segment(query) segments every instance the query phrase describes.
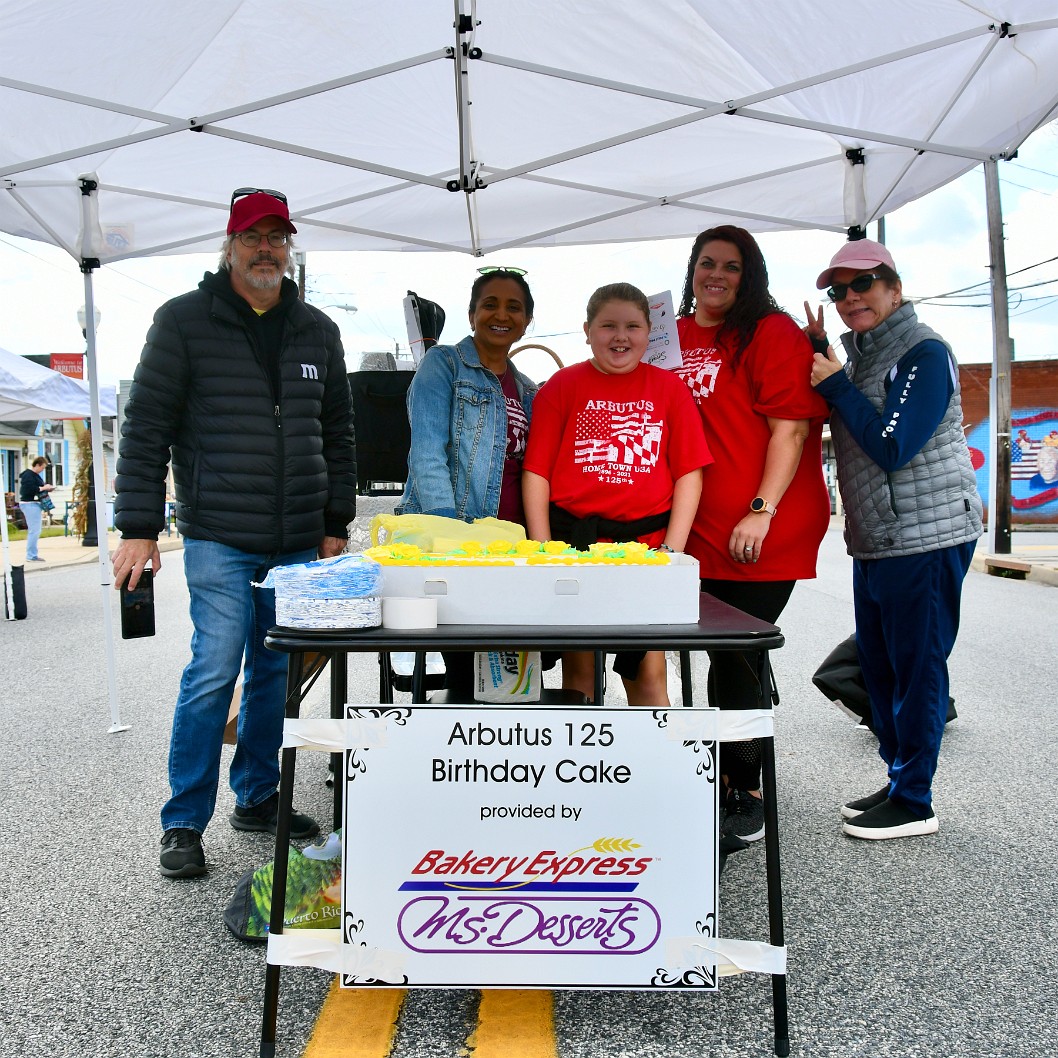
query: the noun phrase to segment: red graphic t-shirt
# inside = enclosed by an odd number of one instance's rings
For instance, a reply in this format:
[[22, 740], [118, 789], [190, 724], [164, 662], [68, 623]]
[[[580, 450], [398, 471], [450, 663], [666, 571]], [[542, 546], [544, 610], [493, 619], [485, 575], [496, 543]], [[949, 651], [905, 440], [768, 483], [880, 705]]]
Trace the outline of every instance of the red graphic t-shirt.
[[[736, 370], [731, 368], [731, 351], [715, 342], [719, 327], [702, 328], [689, 316], [677, 321], [684, 365], [672, 373], [681, 379], [696, 402], [714, 462], [703, 474], [703, 493], [685, 550], [699, 559], [701, 577], [765, 581], [814, 578], [817, 550], [829, 523], [829, 498], [822, 473], [821, 432], [829, 409], [810, 384], [813, 351], [807, 339], [791, 318], [780, 312], [763, 317]], [[751, 565], [731, 561], [727, 545], [735, 525], [746, 515], [760, 485], [770, 438], [769, 418], [810, 420], [810, 430], [796, 474], [779, 504], [757, 562]]]
[[524, 525], [525, 521], [521, 489], [522, 462], [525, 452], [528, 433], [528, 420], [515, 383], [512, 372], [507, 370], [499, 381], [506, 402], [507, 444], [503, 469], [498, 517]]
[[[532, 424], [524, 467], [549, 481], [551, 501], [577, 517], [597, 515], [620, 521], [631, 521], [670, 510], [675, 480], [712, 461], [688, 389], [669, 372], [642, 363], [630, 374], [606, 375], [587, 362], [559, 370], [541, 389], [534, 399]], [[665, 529], [640, 539], [651, 544], [663, 542]]]

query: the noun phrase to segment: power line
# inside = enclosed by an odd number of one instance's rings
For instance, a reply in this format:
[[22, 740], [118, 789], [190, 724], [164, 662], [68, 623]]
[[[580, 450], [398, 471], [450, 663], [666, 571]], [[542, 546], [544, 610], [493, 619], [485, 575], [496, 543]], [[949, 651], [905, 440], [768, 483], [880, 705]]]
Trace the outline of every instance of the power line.
[[[986, 279], [970, 285], [940, 294], [919, 298], [912, 298], [916, 303], [931, 302], [961, 294], [968, 291], [974, 291], [980, 287], [989, 285], [990, 280]], [[1058, 255], [1056, 255], [1006, 274], [1008, 279], [1019, 274], [1058, 260]]]
[[1058, 174], [1029, 166], [1017, 161], [1012, 161], [1007, 163], [1009, 166], [1023, 169], [1053, 178], [1054, 179], [1058, 179]]

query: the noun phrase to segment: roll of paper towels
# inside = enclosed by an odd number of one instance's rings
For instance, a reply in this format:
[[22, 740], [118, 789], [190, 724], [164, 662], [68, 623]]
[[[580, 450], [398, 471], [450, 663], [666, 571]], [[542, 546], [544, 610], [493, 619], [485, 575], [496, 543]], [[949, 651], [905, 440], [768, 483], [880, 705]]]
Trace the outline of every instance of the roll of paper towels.
[[382, 624], [384, 628], [399, 629], [420, 629], [437, 628], [437, 604], [434, 598], [407, 598], [387, 597], [382, 599]]

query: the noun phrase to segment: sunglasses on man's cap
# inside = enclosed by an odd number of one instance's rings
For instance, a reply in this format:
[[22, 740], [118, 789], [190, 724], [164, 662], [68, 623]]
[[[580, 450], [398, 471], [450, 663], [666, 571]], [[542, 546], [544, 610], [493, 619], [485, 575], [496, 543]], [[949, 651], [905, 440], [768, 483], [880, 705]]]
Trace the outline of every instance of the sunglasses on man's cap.
[[242, 187], [233, 191], [231, 196], [230, 207], [233, 206], [238, 198], [248, 196], [254, 194], [265, 194], [277, 199], [286, 205], [287, 201], [286, 195], [277, 190], [271, 189], [252, 187]]

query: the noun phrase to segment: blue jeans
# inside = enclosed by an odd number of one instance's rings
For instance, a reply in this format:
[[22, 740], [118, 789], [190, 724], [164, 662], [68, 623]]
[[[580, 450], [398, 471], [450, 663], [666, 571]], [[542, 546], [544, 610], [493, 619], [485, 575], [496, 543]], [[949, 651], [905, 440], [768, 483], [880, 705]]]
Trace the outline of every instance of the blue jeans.
[[216, 803], [224, 731], [237, 678], [244, 671], [236, 750], [230, 768], [230, 784], [240, 807], [252, 807], [269, 798], [278, 788], [287, 665], [287, 656], [264, 647], [264, 635], [275, 622], [275, 599], [273, 590], [252, 587], [274, 566], [307, 562], [316, 558], [316, 549], [280, 554], [253, 554], [214, 542], [187, 538], [184, 545], [184, 563], [194, 630], [191, 641], [192, 657], [182, 676], [171, 733], [169, 775], [172, 796], [161, 811], [162, 829], [187, 828], [203, 833], [212, 816]]
[[42, 525], [42, 509], [40, 503], [36, 501], [20, 501], [19, 506], [23, 513], [27, 524], [26, 555], [26, 560], [34, 560], [39, 557], [38, 546]]
[[962, 585], [974, 552], [974, 541], [909, 556], [853, 561], [853, 580], [858, 654], [871, 705], [874, 727], [879, 739], [879, 753], [889, 769], [890, 797], [924, 815], [931, 809], [931, 785], [936, 771], [949, 701], [948, 659], [958, 634]]

